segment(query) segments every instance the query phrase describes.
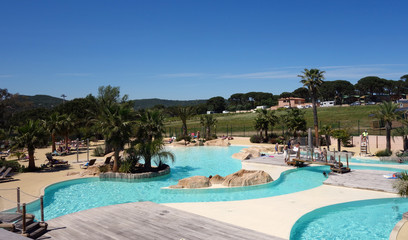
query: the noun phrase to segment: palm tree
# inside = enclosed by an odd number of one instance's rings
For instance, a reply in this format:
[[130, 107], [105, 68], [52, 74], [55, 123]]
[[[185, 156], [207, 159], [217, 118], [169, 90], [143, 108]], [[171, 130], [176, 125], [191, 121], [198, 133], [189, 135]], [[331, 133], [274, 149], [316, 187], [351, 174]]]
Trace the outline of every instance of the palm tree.
[[183, 136], [187, 136], [188, 134], [187, 124], [187, 120], [196, 113], [196, 109], [194, 107], [190, 106], [185, 107], [179, 106], [180, 107], [176, 107], [170, 110], [172, 114], [179, 117], [182, 122]]
[[325, 135], [326, 143], [328, 149], [326, 150], [330, 151], [330, 136], [332, 135], [333, 131], [332, 127], [329, 125], [326, 125], [322, 126], [320, 131], [320, 135]]
[[376, 118], [383, 122], [384, 122], [386, 131], [386, 151], [389, 152], [391, 151], [391, 137], [392, 121], [393, 121], [399, 118], [400, 114], [396, 111], [398, 109], [398, 105], [394, 103], [390, 102], [383, 102], [382, 104], [378, 105], [377, 110], [375, 113]]
[[57, 112], [55, 112], [51, 114], [46, 122], [46, 125], [48, 130], [51, 134], [52, 144], [52, 152], [56, 151], [56, 149], [55, 138], [58, 133], [61, 132], [60, 125], [61, 127], [62, 116]]
[[305, 131], [306, 129], [306, 122], [303, 111], [297, 108], [290, 108], [292, 109], [287, 109], [286, 114], [282, 116], [283, 118], [284, 123], [287, 127], [289, 131], [293, 133], [293, 137], [297, 137], [297, 133], [300, 131]]
[[304, 69], [303, 74], [304, 75], [298, 75], [298, 77], [302, 78], [301, 83], [306, 87], [307, 87], [311, 98], [313, 107], [314, 125], [316, 144], [316, 146], [319, 146], [319, 137], [318, 126], [317, 105], [317, 95], [318, 89], [321, 85], [323, 82], [324, 76], [322, 75], [326, 72], [325, 71], [321, 71], [318, 69]]
[[145, 169], [149, 171], [151, 170], [151, 162], [153, 157], [158, 156], [161, 151], [164, 151], [163, 148], [164, 118], [162, 114], [159, 110], [148, 110], [139, 114], [138, 130], [136, 134], [137, 138], [135, 142], [133, 143], [138, 153], [145, 161]]
[[157, 110], [146, 110], [138, 115], [139, 120], [138, 125], [139, 123], [138, 129], [136, 134], [138, 139], [140, 140], [152, 142], [154, 138], [155, 139], [161, 139], [163, 138], [164, 130], [164, 117], [161, 111]]
[[202, 116], [201, 116], [200, 120], [200, 124], [205, 128], [206, 132], [206, 139], [209, 140], [211, 139], [211, 128], [216, 126], [217, 120], [213, 118], [213, 116], [209, 114], [206, 115]]
[[267, 137], [267, 128], [269, 123], [268, 122], [266, 118], [262, 115], [258, 115], [254, 120], [254, 127], [260, 134], [260, 136], [263, 140], [263, 130], [265, 130]]
[[47, 143], [48, 137], [49, 136], [44, 125], [38, 120], [34, 121], [30, 120], [23, 126], [17, 128], [17, 133], [18, 135], [14, 138], [14, 142], [13, 147], [16, 148], [22, 148], [26, 147], [28, 149], [29, 161], [28, 169], [33, 170], [35, 169], [35, 165], [34, 156], [35, 148], [43, 146]]
[[132, 111], [131, 107], [127, 104], [115, 104], [108, 107], [107, 106], [99, 117], [99, 125], [102, 132], [105, 137], [105, 141], [111, 146], [113, 147], [114, 153], [114, 160], [113, 171], [117, 172], [119, 168], [119, 154], [121, 150], [123, 150], [125, 145], [130, 142], [131, 137], [133, 132], [133, 127], [134, 121], [132, 121]]
[[65, 141], [65, 149], [68, 149], [68, 144], [69, 136], [74, 130], [76, 126], [75, 121], [75, 120], [72, 114], [66, 115], [68, 114], [64, 114], [60, 116], [60, 120], [58, 125], [57, 128], [64, 137]]
[[162, 168], [164, 162], [165, 163], [169, 158], [173, 163], [175, 159], [175, 155], [171, 152], [164, 149], [164, 145], [162, 137], [151, 141], [138, 141], [134, 146], [135, 151], [136, 149], [136, 154], [137, 154], [143, 158], [145, 162], [145, 169], [149, 171], [151, 171], [151, 164], [153, 158], [159, 170]]

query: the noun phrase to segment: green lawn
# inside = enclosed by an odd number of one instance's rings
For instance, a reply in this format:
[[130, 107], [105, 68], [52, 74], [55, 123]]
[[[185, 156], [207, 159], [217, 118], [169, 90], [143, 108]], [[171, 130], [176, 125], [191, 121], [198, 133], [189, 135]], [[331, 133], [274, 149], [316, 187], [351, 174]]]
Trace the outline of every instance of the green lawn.
[[[368, 116], [373, 113], [377, 106], [370, 106], [359, 106], [335, 107], [317, 108], [318, 114], [319, 126], [326, 125], [330, 125], [334, 128], [343, 128], [348, 129], [351, 133], [356, 135], [368, 128], [370, 134], [384, 134], [384, 131], [372, 129], [372, 122], [377, 120], [373, 117]], [[250, 136], [256, 133], [253, 127], [256, 113], [230, 113], [228, 114], [214, 114], [214, 116], [218, 122], [216, 127], [217, 135], [227, 135], [227, 128], [230, 135], [232, 130], [233, 136]], [[181, 122], [176, 118], [166, 120], [166, 135], [177, 133], [179, 134], [181, 130]], [[202, 131], [198, 115], [187, 121], [189, 132], [195, 132], [198, 130]], [[311, 108], [304, 110], [307, 123], [307, 127], [313, 128], [313, 113]], [[278, 133], [282, 133], [282, 126], [275, 126], [274, 131]], [[276, 115], [281, 115], [284, 111], [276, 111]]]

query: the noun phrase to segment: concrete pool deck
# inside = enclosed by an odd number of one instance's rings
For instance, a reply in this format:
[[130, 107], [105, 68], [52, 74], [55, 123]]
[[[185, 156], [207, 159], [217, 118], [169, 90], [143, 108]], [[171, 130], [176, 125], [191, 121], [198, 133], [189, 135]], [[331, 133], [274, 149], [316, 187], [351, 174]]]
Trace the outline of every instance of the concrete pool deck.
[[[379, 198], [385, 198], [398, 197], [397, 194], [375, 191], [333, 186], [323, 185], [322, 186], [304, 191], [278, 196], [258, 199], [238, 201], [221, 202], [184, 203], [162, 204], [164, 205], [241, 227], [284, 239], [288, 239], [293, 225], [301, 216], [311, 211], [324, 206], [351, 201]], [[71, 168], [53, 172], [45, 172], [27, 173], [17, 174], [14, 178], [18, 181], [6, 182], [1, 183], [0, 189], [6, 189], [20, 187], [23, 191], [36, 196], [42, 194], [44, 187], [50, 184], [82, 177], [78, 175], [68, 175], [66, 174], [81, 171], [76, 161], [76, 155], [68, 155], [70, 156], [58, 157], [64, 160], [68, 160], [71, 164]], [[279, 165], [265, 164], [268, 162], [260, 162], [242, 161], [243, 168], [250, 169], [257, 169], [267, 171], [275, 181], [282, 172], [293, 168], [283, 164]], [[46, 149], [36, 149], [36, 157], [40, 159], [36, 161], [37, 167], [45, 161], [45, 153], [50, 151], [50, 147]], [[234, 140], [236, 145], [244, 146], [247, 145], [260, 145], [258, 144], [249, 144], [249, 138], [241, 138]], [[1, 210], [7, 209], [16, 206], [14, 204], [0, 199], [0, 206]], [[5, 191], [1, 191], [1, 196], [9, 198], [15, 197], [15, 192]], [[31, 197], [22, 194], [22, 202], [29, 202], [35, 200]], [[79, 159], [86, 159], [86, 152], [79, 155]], [[396, 165], [397, 167], [407, 169], [408, 165]], [[357, 165], [364, 165], [379, 166], [378, 164], [354, 164]], [[98, 158], [98, 162], [102, 162], [105, 158]], [[384, 167], [393, 167], [390, 165], [384, 165]], [[265, 161], [270, 160], [267, 157]]]

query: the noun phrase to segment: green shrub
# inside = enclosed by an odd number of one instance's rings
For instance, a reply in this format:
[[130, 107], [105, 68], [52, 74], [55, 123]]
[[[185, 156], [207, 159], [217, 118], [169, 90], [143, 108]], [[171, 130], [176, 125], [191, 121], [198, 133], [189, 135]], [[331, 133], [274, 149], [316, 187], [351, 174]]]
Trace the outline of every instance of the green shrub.
[[191, 136], [187, 135], [188, 136], [180, 136], [176, 138], [176, 141], [186, 140], [184, 141], [189, 142], [191, 141]]
[[393, 185], [393, 186], [398, 192], [402, 197], [407, 197], [408, 195], [408, 174], [405, 170], [404, 172], [401, 172], [401, 174], [398, 178], [398, 179]]
[[99, 171], [102, 173], [108, 172], [110, 169], [110, 165], [102, 165], [100, 166], [99, 167]]
[[133, 171], [134, 166], [132, 165], [132, 161], [125, 161], [121, 162], [119, 169], [119, 172], [126, 173], [132, 173]]
[[378, 157], [385, 157], [390, 156], [392, 155], [392, 151], [382, 150], [381, 150], [377, 152], [376, 155]]
[[100, 157], [104, 156], [105, 155], [105, 151], [103, 147], [100, 146], [96, 147], [93, 151], [93, 156]]
[[402, 152], [397, 153], [396, 156], [399, 157], [408, 157], [408, 152], [400, 151]]
[[253, 143], [261, 143], [262, 142], [262, 138], [261, 137], [257, 135], [253, 135], [252, 137], [251, 135], [250, 142]]
[[10, 167], [11, 167], [13, 172], [20, 172], [24, 169], [23, 168], [18, 162], [19, 161], [13, 161], [15, 160], [9, 161], [4, 160], [0, 161], [0, 167], [6, 167], [6, 169]]

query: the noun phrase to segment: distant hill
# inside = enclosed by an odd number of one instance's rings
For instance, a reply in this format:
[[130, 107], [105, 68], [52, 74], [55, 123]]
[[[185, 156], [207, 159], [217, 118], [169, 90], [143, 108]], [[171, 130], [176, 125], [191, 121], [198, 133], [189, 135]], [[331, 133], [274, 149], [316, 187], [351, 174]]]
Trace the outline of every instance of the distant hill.
[[37, 95], [31, 96], [23, 95], [19, 95], [20, 100], [23, 102], [28, 102], [31, 106], [33, 108], [44, 108], [49, 109], [53, 108], [62, 103], [63, 103], [63, 99], [46, 95]]
[[154, 99], [143, 99], [133, 100], [134, 102], [134, 107], [136, 110], [141, 109], [149, 108], [153, 107], [157, 105], [162, 105], [166, 107], [177, 106], [189, 106], [201, 104], [206, 103], [207, 100], [183, 100], [185, 101], [177, 100], [169, 100], [153, 98]]
[[[19, 102], [21, 103], [21, 107], [19, 107], [19, 110], [24, 110], [36, 108], [42, 108], [51, 109], [63, 103], [63, 99], [46, 95], [36, 95], [32, 96], [24, 95], [18, 95]], [[206, 103], [207, 100], [171, 100], [152, 98], [154, 99], [142, 99], [132, 100], [134, 103], [134, 107], [136, 110], [140, 109], [144, 109], [153, 107], [157, 105], [162, 105], [166, 107], [177, 106], [189, 106], [201, 104]]]

